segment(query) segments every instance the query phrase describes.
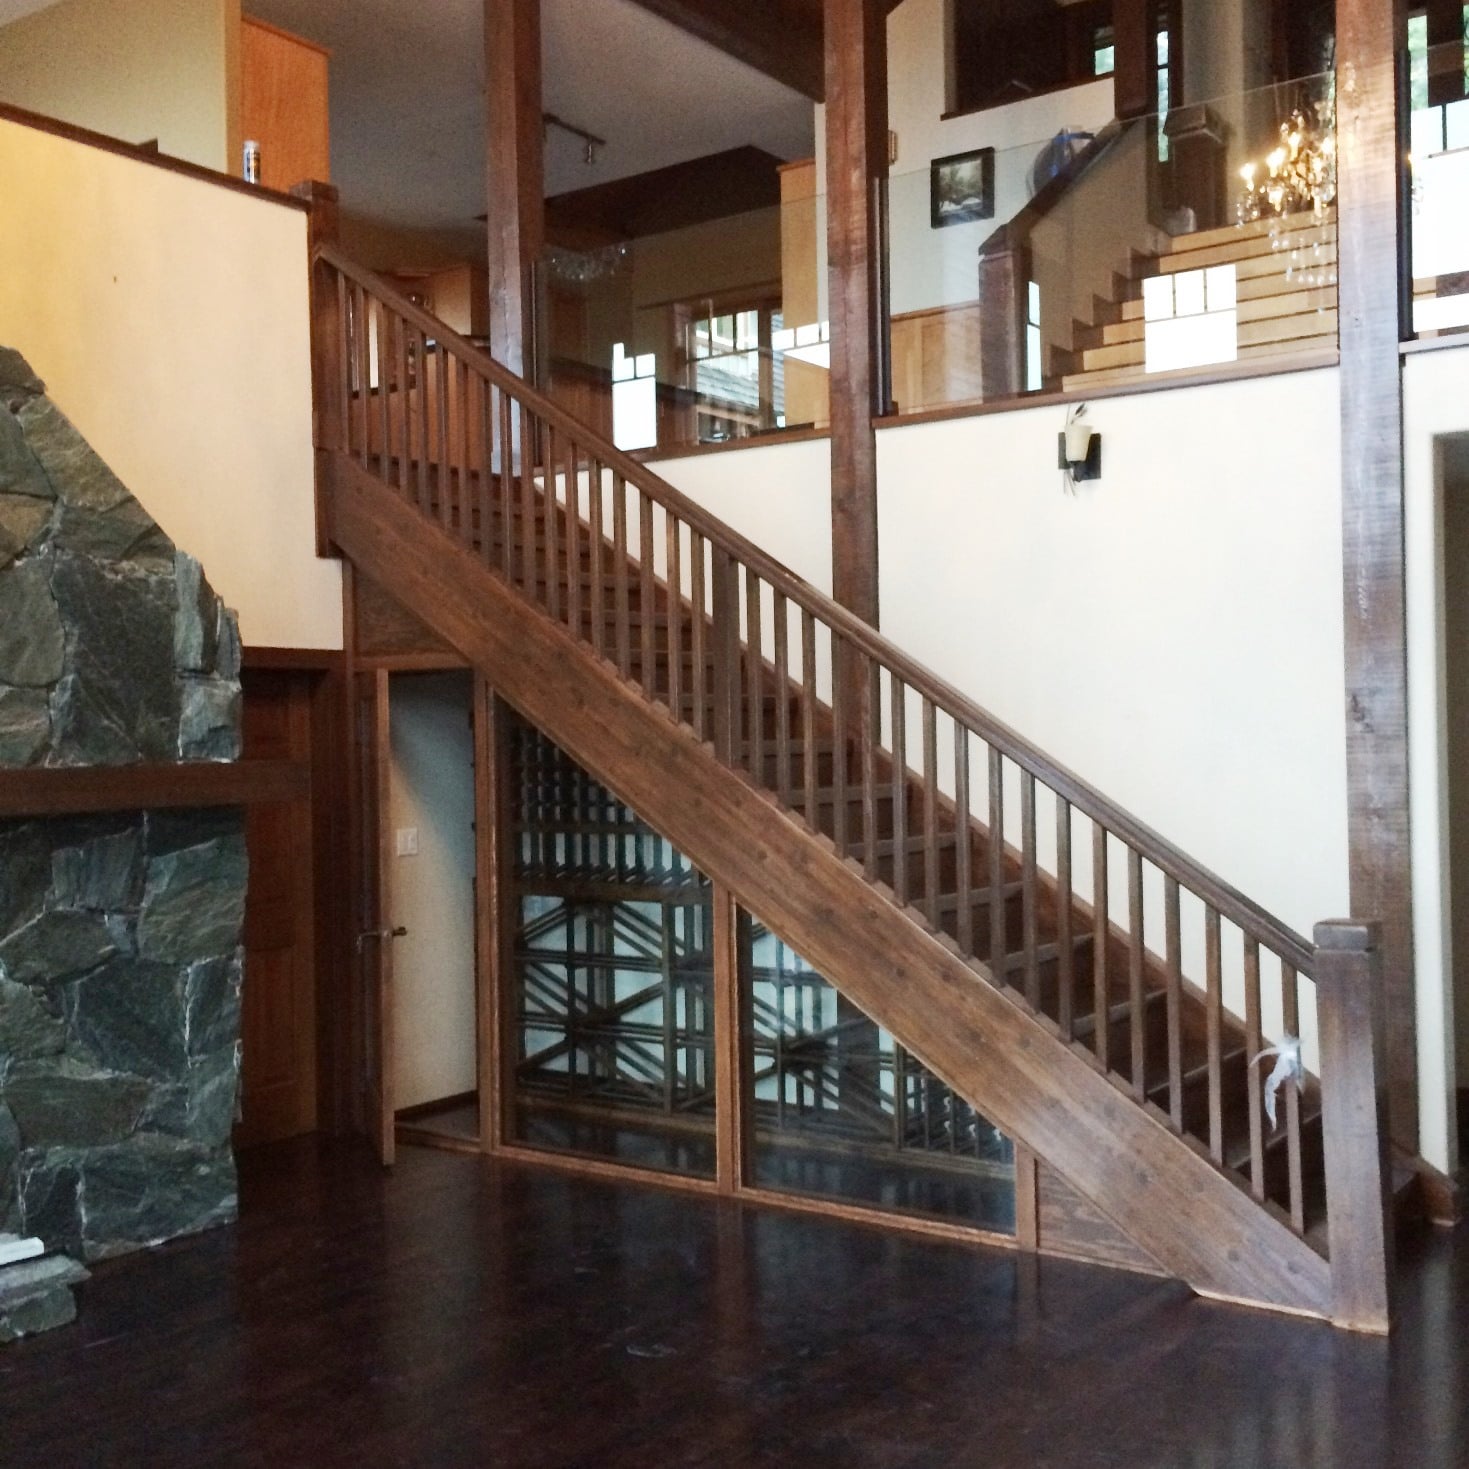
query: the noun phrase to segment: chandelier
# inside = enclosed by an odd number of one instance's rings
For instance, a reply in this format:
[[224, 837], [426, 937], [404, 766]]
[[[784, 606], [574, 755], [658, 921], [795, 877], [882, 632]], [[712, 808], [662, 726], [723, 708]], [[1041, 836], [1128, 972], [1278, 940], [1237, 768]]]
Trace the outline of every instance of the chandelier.
[[1319, 224], [1335, 199], [1337, 173], [1334, 129], [1325, 124], [1323, 103], [1313, 107], [1314, 121], [1299, 107], [1280, 125], [1280, 144], [1261, 162], [1249, 162], [1239, 171], [1244, 186], [1237, 203], [1237, 217], [1240, 224], [1310, 212]]

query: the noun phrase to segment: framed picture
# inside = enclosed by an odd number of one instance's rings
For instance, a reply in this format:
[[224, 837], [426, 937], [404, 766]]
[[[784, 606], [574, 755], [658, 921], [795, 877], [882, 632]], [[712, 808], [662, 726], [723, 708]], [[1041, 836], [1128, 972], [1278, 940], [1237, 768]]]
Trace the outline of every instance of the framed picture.
[[931, 164], [931, 227], [939, 228], [994, 217], [995, 150], [991, 146], [933, 160]]

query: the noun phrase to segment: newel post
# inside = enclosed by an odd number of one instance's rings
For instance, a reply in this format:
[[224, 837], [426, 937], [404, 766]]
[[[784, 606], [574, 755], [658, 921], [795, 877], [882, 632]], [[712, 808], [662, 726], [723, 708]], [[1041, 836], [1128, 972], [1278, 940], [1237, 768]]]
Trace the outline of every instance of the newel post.
[[345, 325], [342, 303], [331, 268], [314, 258], [317, 246], [335, 244], [339, 236], [339, 191], [335, 186], [319, 181], [306, 181], [292, 186], [291, 194], [309, 204], [308, 243], [310, 258], [312, 380], [313, 384], [313, 441], [316, 452], [316, 515], [317, 555], [335, 556], [327, 530], [326, 488], [332, 454], [346, 449], [345, 403], [339, 390], [345, 376]]
[[985, 402], [1022, 395], [1027, 388], [1027, 365], [1026, 360], [1030, 262], [1028, 246], [1011, 240], [1008, 228], [980, 252], [978, 267], [980, 393]]
[[1373, 923], [1333, 921], [1317, 925], [1314, 936], [1333, 1318], [1339, 1327], [1386, 1334], [1390, 1326], [1393, 1253], [1390, 1143], [1380, 925]]

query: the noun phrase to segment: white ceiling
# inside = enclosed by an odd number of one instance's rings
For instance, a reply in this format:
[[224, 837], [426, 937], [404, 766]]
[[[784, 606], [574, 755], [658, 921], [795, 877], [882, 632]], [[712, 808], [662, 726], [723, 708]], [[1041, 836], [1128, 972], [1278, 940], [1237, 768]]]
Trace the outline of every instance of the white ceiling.
[[[484, 212], [483, 0], [247, 0], [246, 11], [331, 48], [333, 174], [347, 208], [388, 224], [437, 230], [476, 229], [473, 217]], [[583, 145], [552, 128], [547, 136], [547, 193], [557, 194], [751, 143], [785, 159], [809, 155], [814, 145], [812, 103], [626, 0], [543, 0], [544, 109], [608, 140], [594, 167], [585, 165]]]

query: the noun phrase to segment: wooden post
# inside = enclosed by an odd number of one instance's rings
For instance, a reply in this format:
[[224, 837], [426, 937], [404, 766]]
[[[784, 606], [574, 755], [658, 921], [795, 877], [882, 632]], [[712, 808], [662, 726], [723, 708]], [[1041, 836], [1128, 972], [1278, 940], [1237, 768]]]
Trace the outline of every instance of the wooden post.
[[1153, 74], [1156, 64], [1154, 27], [1150, 19], [1153, 7], [1149, 0], [1114, 0], [1113, 10], [1114, 52], [1114, 113], [1119, 120], [1142, 117], [1153, 109]]
[[314, 261], [314, 250], [320, 245], [337, 243], [339, 236], [339, 190], [333, 185], [317, 181], [305, 181], [292, 186], [291, 195], [309, 202], [308, 231], [308, 265], [311, 296], [311, 336], [313, 399], [313, 440], [316, 453], [316, 541], [318, 557], [331, 557], [337, 554], [327, 535], [324, 485], [331, 454], [347, 449], [345, 407], [339, 391], [344, 376], [345, 322], [332, 268]]
[[980, 350], [980, 389], [984, 401], [998, 401], [1024, 394], [1027, 384], [1026, 337], [1030, 264], [1027, 246], [1010, 242], [1008, 230], [1001, 229], [1000, 239], [989, 242], [979, 256]]
[[510, 736], [511, 712], [482, 676], [476, 674], [474, 701], [476, 887], [475, 912], [478, 1034], [477, 1039], [479, 1128], [482, 1151], [495, 1152], [512, 1140], [517, 1040], [511, 1019], [514, 1014], [513, 932], [516, 923], [512, 839], [513, 805]]
[[1390, 1325], [1393, 1252], [1391, 1167], [1383, 1017], [1381, 929], [1377, 924], [1338, 921], [1319, 924], [1315, 930], [1317, 1001], [1333, 1315], [1337, 1325], [1359, 1331], [1385, 1333]]
[[745, 924], [731, 890], [715, 882], [713, 889], [713, 927], [715, 1018], [715, 1084], [718, 1188], [722, 1194], [736, 1195], [749, 1183], [747, 1143], [747, 1085], [743, 1056], [744, 1009], [741, 990]]
[[[712, 615], [713, 737], [716, 756], [728, 766], [737, 766], [742, 730], [742, 707], [740, 695], [740, 622], [738, 573], [728, 553], [715, 545], [712, 550]], [[751, 696], [756, 700], [755, 717], [759, 718], [758, 691]]]
[[533, 376], [535, 364], [535, 317], [532, 270], [541, 255], [544, 239], [544, 153], [540, 0], [485, 0], [484, 19], [487, 89], [487, 188], [489, 297], [491, 355], [521, 376]]
[[878, 187], [887, 174], [888, 129], [886, 43], [886, 5], [879, 0], [824, 0], [826, 97], [827, 223], [831, 341], [830, 394], [834, 599], [875, 626], [879, 607], [876, 439], [871, 419], [886, 408], [882, 378], [881, 240]]
[[1341, 440], [1350, 890], [1351, 909], [1381, 922], [1392, 1138], [1415, 1154], [1418, 1142], [1417, 1034], [1409, 853], [1402, 383], [1399, 350], [1401, 324], [1400, 191], [1396, 58], [1407, 31], [1404, 0], [1337, 0], [1338, 198]]

